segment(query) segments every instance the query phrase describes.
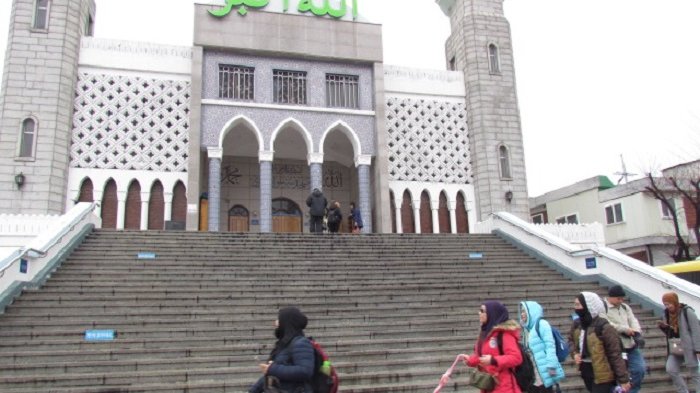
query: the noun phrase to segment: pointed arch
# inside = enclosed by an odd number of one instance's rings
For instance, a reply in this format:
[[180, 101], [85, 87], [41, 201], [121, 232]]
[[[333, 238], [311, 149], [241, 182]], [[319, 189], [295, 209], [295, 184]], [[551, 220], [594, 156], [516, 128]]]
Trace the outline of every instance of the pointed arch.
[[421, 232], [426, 234], [433, 233], [432, 211], [431, 206], [431, 194], [426, 190], [421, 191], [420, 204], [420, 216]]
[[469, 233], [469, 225], [466, 204], [466, 198], [463, 192], [459, 191], [456, 198], [456, 219], [457, 223], [456, 225], [457, 229], [457, 233]]
[[227, 135], [231, 130], [237, 126], [242, 124], [248, 126], [253, 132], [258, 142], [258, 149], [263, 150], [264, 146], [264, 142], [262, 134], [260, 130], [255, 123], [255, 122], [246, 116], [242, 115], [238, 115], [227, 122], [222, 129], [219, 136], [218, 145], [219, 148], [223, 149], [223, 144], [225, 139]]
[[439, 233], [451, 233], [451, 228], [450, 215], [447, 196], [444, 190], [439, 193], [438, 221], [439, 229]]
[[335, 130], [341, 131], [350, 141], [353, 147], [354, 156], [355, 158], [362, 154], [361, 142], [357, 134], [348, 124], [341, 120], [334, 123], [324, 131], [319, 143], [319, 150], [323, 149], [324, 147], [325, 140], [329, 133]]
[[109, 178], [105, 184], [101, 204], [101, 210], [102, 228], [109, 228], [116, 229], [117, 225], [118, 203], [117, 186], [116, 182], [113, 178]]
[[410, 193], [408, 189], [404, 191], [402, 198], [401, 211], [402, 223], [402, 227], [403, 233], [415, 233], [414, 214], [412, 204], [412, 198]]
[[94, 202], [94, 186], [92, 180], [88, 177], [86, 177], [82, 180], [80, 188], [79, 195], [77, 202]]
[[173, 191], [172, 209], [171, 220], [174, 221], [185, 222], [187, 215], [187, 202], [186, 187], [182, 181], [178, 180], [174, 186]]
[[164, 189], [160, 180], [155, 180], [151, 187], [148, 209], [148, 230], [164, 230], [164, 215], [165, 211], [164, 206], [165, 205], [164, 198]]
[[273, 132], [271, 136], [269, 147], [269, 151], [274, 151], [274, 144], [277, 137], [280, 132], [285, 128], [289, 126], [299, 132], [304, 140], [307, 146], [307, 154], [314, 152], [313, 147], [313, 142], [311, 134], [306, 127], [304, 127], [302, 123], [295, 119], [290, 117], [282, 121], [278, 126]]
[[140, 229], [141, 215], [141, 187], [138, 180], [134, 179], [129, 185], [127, 193], [125, 211], [124, 229], [133, 229], [138, 230]]

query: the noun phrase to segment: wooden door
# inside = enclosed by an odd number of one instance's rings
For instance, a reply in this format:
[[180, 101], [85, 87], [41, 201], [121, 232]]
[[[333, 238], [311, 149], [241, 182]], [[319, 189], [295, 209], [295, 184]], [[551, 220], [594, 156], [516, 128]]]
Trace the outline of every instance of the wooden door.
[[247, 216], [229, 216], [229, 232], [249, 232], [249, 221]]
[[295, 216], [273, 216], [273, 233], [300, 233], [302, 230], [302, 224], [301, 217]]

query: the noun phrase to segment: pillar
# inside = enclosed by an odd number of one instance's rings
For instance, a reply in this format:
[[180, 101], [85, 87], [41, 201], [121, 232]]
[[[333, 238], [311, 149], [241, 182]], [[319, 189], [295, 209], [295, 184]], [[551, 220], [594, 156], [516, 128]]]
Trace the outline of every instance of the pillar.
[[272, 174], [273, 151], [262, 151], [259, 153], [260, 175], [260, 208], [259, 212], [260, 228], [260, 233], [268, 233], [272, 232]]
[[358, 205], [362, 216], [363, 226], [362, 233], [372, 233], [372, 209], [370, 193], [370, 177], [371, 155], [359, 155], [356, 160], [356, 164], [358, 176], [358, 191], [359, 196]]
[[223, 155], [223, 148], [214, 147], [216, 148], [209, 147], [208, 150], [209, 166], [208, 189], [208, 230], [211, 232], [218, 232], [220, 228], [221, 180], [221, 163]]

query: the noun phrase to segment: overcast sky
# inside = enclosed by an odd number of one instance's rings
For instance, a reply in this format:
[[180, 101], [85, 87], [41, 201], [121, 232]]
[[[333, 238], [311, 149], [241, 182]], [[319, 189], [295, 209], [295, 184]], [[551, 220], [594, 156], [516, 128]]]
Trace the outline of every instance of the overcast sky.
[[[612, 174], [621, 170], [620, 155], [624, 155], [628, 171], [638, 174], [690, 160], [700, 159], [700, 10], [700, 0], [505, 0], [505, 13], [511, 24], [515, 55], [516, 77], [524, 138], [529, 194], [535, 196], [596, 175], [608, 175], [615, 183], [619, 177]], [[449, 21], [433, 0], [358, 0], [358, 11], [371, 21], [383, 24], [385, 63], [422, 68], [445, 69], [444, 42], [450, 32]], [[96, 37], [103, 37], [190, 46], [192, 40], [192, 0], [97, 0]], [[0, 47], [5, 50], [11, 0], [0, 0]]]

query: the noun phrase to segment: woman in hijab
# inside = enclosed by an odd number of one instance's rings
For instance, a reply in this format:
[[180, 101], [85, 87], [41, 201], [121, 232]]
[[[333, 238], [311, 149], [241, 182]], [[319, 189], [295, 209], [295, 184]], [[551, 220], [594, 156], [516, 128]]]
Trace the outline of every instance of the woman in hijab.
[[315, 360], [313, 347], [309, 341], [304, 335], [303, 329], [307, 326], [308, 319], [297, 307], [287, 307], [279, 310], [278, 318], [275, 324], [275, 334], [277, 341], [270, 354], [268, 362], [259, 365], [263, 375], [249, 390], [249, 393], [263, 393], [267, 387], [276, 387], [280, 393], [313, 393], [311, 385], [311, 379], [314, 373]]
[[[486, 301], [479, 307], [479, 318], [481, 330], [473, 352], [465, 361], [468, 366], [475, 367], [494, 376], [498, 381], [496, 388], [490, 392], [497, 393], [522, 393], [512, 372], [514, 368], [522, 363], [522, 358], [518, 343], [520, 336], [520, 327], [516, 321], [510, 319], [507, 309], [502, 303], [495, 301]], [[499, 338], [501, 340], [502, 354], [499, 348]]]
[[617, 331], [606, 319], [598, 316], [606, 311], [603, 301], [597, 294], [590, 292], [582, 292], [574, 299], [574, 311], [578, 315], [578, 319], [572, 327], [569, 337], [571, 352], [575, 362], [578, 366], [581, 376], [588, 391], [594, 393], [610, 393], [615, 386], [619, 384], [626, 392], [631, 388], [629, 377], [626, 365], [622, 356], [622, 351]]
[[[682, 363], [685, 362], [696, 391], [700, 391], [700, 374], [698, 370], [698, 361], [700, 357], [700, 326], [696, 314], [692, 308], [679, 302], [678, 295], [672, 291], [663, 295], [662, 299], [665, 309], [665, 320], [656, 322], [658, 326], [666, 334], [668, 355], [666, 366], [666, 371], [670, 375], [677, 392], [682, 393], [688, 393], [688, 388], [684, 379], [680, 372]], [[680, 350], [682, 354], [672, 353], [669, 343], [680, 340]]]

